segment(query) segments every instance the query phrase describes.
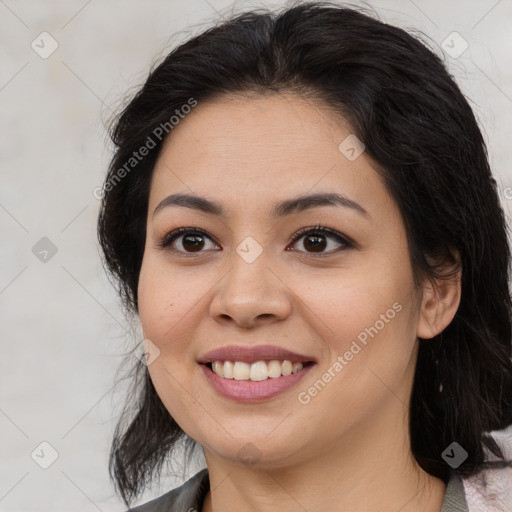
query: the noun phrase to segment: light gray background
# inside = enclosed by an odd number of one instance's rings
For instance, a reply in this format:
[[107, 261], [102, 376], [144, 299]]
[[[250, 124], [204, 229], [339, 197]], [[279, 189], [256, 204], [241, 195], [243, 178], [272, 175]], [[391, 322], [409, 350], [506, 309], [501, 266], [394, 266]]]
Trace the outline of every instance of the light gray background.
[[[101, 184], [111, 153], [104, 125], [125, 95], [143, 83], [152, 64], [179, 42], [205, 28], [209, 22], [230, 14], [233, 4], [228, 0], [155, 0], [146, 2], [103, 0], [44, 1], [0, 0], [0, 156], [1, 160], [0, 223], [2, 242], [0, 273], [0, 304], [2, 351], [0, 371], [0, 511], [123, 511], [107, 475], [107, 454], [124, 387], [113, 388], [117, 367], [134, 340], [124, 332], [127, 326], [115, 294], [103, 273], [95, 231], [99, 203], [92, 191]], [[470, 46], [459, 58], [445, 54], [448, 66], [473, 106], [489, 146], [490, 157], [510, 224], [512, 193], [511, 159], [512, 79], [512, 2], [508, 0], [434, 1], [386, 0], [369, 2], [386, 22], [425, 32], [443, 53], [442, 42], [455, 30]], [[30, 455], [45, 440], [60, 455], [48, 469], [41, 469]], [[59, 46], [49, 58], [42, 58], [30, 45], [44, 31], [50, 33]], [[50, 238], [58, 252], [44, 263], [31, 250], [42, 237]], [[144, 494], [141, 503], [180, 483], [170, 477]], [[236, 2], [237, 12], [253, 6], [286, 4], [282, 2]], [[40, 458], [50, 457], [48, 448], [39, 449]]]

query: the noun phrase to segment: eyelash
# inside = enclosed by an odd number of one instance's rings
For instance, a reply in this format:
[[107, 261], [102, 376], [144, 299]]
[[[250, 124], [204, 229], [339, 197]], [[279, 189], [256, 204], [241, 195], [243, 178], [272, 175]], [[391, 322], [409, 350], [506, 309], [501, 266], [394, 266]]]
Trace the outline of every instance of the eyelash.
[[[321, 225], [303, 228], [296, 232], [292, 237], [292, 242], [293, 244], [307, 234], [317, 234], [319, 233], [328, 235], [344, 246], [336, 250], [325, 253], [305, 253], [317, 257], [321, 257], [333, 254], [345, 249], [352, 248], [356, 245], [347, 238], [336, 231]], [[208, 238], [212, 240], [204, 231], [198, 228], [178, 228], [165, 235], [158, 243], [159, 247], [167, 250], [172, 253], [178, 253], [189, 257], [193, 257], [197, 254], [200, 254], [205, 251], [191, 252], [185, 252], [174, 249], [170, 249], [169, 247], [180, 235], [191, 234], [197, 234]], [[297, 251], [301, 252], [305, 251]]]

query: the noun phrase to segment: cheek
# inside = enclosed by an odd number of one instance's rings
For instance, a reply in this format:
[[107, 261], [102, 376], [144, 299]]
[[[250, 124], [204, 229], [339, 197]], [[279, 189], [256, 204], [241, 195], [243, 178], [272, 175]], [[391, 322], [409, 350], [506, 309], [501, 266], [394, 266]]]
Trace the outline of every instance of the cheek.
[[156, 391], [162, 402], [173, 418], [186, 432], [194, 431], [194, 424], [190, 422], [190, 395], [183, 391], [193, 389], [190, 383], [193, 373], [197, 370], [194, 355], [191, 351], [191, 336], [197, 323], [194, 313], [194, 307], [205, 293], [194, 293], [195, 286], [188, 286], [181, 275], [169, 272], [161, 262], [154, 258], [146, 257], [141, 268], [138, 289], [139, 317], [144, 337], [150, 340], [159, 350], [158, 355], [147, 368]]
[[300, 314], [307, 314], [310, 318], [329, 339], [338, 338], [340, 350], [349, 338], [353, 338], [376, 323], [379, 331], [395, 322], [396, 319], [408, 316], [407, 307], [411, 305], [411, 297], [412, 281], [403, 273], [383, 264], [382, 259], [376, 268], [366, 264], [362, 270], [344, 269], [329, 274], [325, 273], [306, 278], [302, 275], [289, 282], [291, 288], [304, 306]]
[[182, 273], [172, 272], [155, 257], [145, 256], [142, 265], [139, 280], [138, 291], [139, 316], [145, 338], [154, 339], [157, 344], [167, 338], [173, 338], [178, 341], [182, 338], [176, 335], [176, 331], [183, 331], [183, 326], [187, 323], [187, 319], [193, 316], [194, 306], [197, 306], [203, 294], [192, 279], [187, 279]]
[[316, 332], [324, 354], [322, 370], [326, 379], [336, 382], [324, 396], [326, 403], [334, 399], [357, 410], [375, 401], [377, 395], [383, 397], [387, 391], [386, 385], [394, 389], [400, 388], [404, 374], [410, 367], [415, 345], [415, 320], [417, 313], [413, 294], [413, 282], [404, 262], [403, 270], [380, 257], [378, 265], [366, 265], [363, 270], [340, 272], [337, 279], [324, 277], [313, 280], [302, 281], [302, 287], [298, 280], [290, 286], [295, 290], [307, 307], [303, 307], [302, 315], [308, 315], [308, 321]]

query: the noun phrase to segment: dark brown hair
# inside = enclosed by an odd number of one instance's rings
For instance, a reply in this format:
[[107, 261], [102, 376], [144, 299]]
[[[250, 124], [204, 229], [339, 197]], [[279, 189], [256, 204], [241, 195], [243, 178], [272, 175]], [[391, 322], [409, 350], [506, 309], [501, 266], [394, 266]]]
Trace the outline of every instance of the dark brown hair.
[[[98, 224], [98, 233], [106, 267], [119, 286], [124, 305], [136, 315], [138, 311], [137, 288], [144, 247], [150, 180], [163, 141], [154, 137], [155, 131], [192, 98], [199, 103], [223, 94], [290, 91], [321, 100], [347, 120], [367, 152], [379, 165], [379, 172], [405, 220], [414, 273], [437, 277], [437, 269], [426, 260], [429, 255], [447, 254], [450, 246], [459, 250], [462, 267], [462, 294], [459, 308], [451, 324], [432, 340], [419, 340], [419, 351], [410, 407], [410, 430], [413, 455], [423, 469], [447, 482], [450, 468], [440, 455], [455, 440], [469, 455], [456, 470], [465, 477], [485, 467], [485, 447], [501, 459], [504, 455], [489, 433], [512, 424], [511, 301], [509, 286], [510, 253], [505, 219], [488, 161], [485, 144], [471, 108], [440, 58], [417, 38], [366, 13], [325, 1], [299, 4], [281, 12], [257, 11], [240, 13], [178, 46], [156, 67], [116, 121], [111, 134], [116, 149], [106, 178]], [[136, 412], [126, 420], [125, 414], [117, 425], [110, 456], [110, 473], [127, 505], [142, 492], [183, 438], [190, 449], [196, 443], [179, 428], [158, 397], [143, 363], [137, 366]], [[151, 135], [157, 145], [113, 186], [113, 179]]]

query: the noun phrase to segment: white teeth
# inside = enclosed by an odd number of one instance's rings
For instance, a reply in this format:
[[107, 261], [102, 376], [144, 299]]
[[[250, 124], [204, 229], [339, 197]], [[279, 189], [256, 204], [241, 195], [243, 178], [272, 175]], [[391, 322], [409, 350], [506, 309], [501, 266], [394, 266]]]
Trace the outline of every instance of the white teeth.
[[[223, 366], [223, 373], [225, 378], [232, 379], [233, 377], [233, 363], [229, 361], [226, 361]], [[221, 365], [223, 364], [221, 362], [217, 362]]]
[[294, 363], [293, 362], [292, 369], [292, 373], [294, 374], [301, 370], [302, 368], [302, 363], [298, 362]]
[[268, 376], [272, 378], [276, 378], [281, 376], [281, 364], [278, 360], [273, 360], [268, 363], [267, 367], [268, 371]]
[[282, 362], [281, 369], [282, 375], [286, 376], [291, 374], [292, 372], [293, 367], [291, 361], [287, 360], [286, 360]]
[[224, 377], [224, 365], [219, 361], [214, 361], [212, 367], [213, 365], [213, 371], [219, 375], [223, 377]]
[[301, 371], [304, 365], [300, 362], [293, 363], [289, 360], [280, 361], [278, 360], [272, 360], [267, 363], [264, 361], [258, 361], [251, 364], [244, 362], [237, 361], [233, 362], [229, 361], [213, 361], [212, 366], [213, 372], [222, 377], [237, 380], [241, 380], [262, 381], [271, 378], [277, 378], [281, 376], [286, 376]]
[[236, 380], [248, 380], [250, 376], [250, 367], [248, 363], [238, 361], [234, 363], [233, 374], [233, 378]]
[[267, 364], [263, 361], [259, 361], [251, 364], [250, 371], [250, 375], [249, 377], [251, 381], [258, 381], [267, 380], [268, 376]]

